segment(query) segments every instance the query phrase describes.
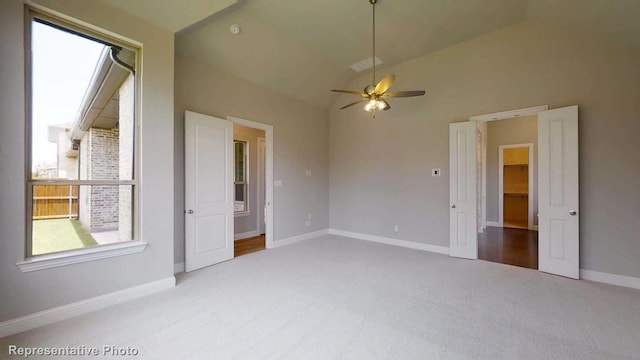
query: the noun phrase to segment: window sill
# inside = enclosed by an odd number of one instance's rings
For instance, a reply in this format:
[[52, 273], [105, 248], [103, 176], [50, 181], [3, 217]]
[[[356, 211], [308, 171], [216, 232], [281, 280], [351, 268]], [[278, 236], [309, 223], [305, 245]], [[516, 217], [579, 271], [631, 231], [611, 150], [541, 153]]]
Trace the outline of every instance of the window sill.
[[249, 211], [240, 211], [238, 212], [234, 212], [234, 217], [245, 217], [250, 215], [252, 213]]
[[145, 249], [147, 243], [140, 241], [129, 241], [119, 244], [111, 244], [82, 249], [71, 250], [59, 253], [40, 255], [34, 256], [21, 261], [16, 264], [22, 272], [28, 272], [63, 266], [84, 262], [91, 261], [118, 256], [139, 253]]

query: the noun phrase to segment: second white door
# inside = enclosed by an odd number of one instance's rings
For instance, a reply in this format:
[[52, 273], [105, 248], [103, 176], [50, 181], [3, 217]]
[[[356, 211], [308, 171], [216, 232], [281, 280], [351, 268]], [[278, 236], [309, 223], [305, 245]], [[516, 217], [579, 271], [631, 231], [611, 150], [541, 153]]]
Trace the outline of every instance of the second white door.
[[227, 260], [233, 259], [234, 255], [233, 161], [233, 122], [188, 111], [185, 115], [185, 271], [191, 271]]
[[476, 167], [476, 148], [477, 144], [476, 134], [477, 128], [475, 122], [451, 123], [449, 132], [450, 160], [450, 256], [472, 259], [477, 259], [477, 203], [476, 182], [477, 178]]
[[539, 155], [539, 270], [550, 273], [573, 278], [579, 278], [579, 182], [578, 155], [578, 106], [567, 107], [545, 111], [538, 114]]

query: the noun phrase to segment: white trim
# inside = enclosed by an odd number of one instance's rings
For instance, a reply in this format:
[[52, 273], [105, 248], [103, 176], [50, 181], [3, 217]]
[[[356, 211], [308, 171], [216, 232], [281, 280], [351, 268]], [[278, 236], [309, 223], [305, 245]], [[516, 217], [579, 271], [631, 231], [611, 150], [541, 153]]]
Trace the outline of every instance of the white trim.
[[489, 227], [502, 227], [502, 225], [498, 222], [491, 221], [487, 221], [486, 224]]
[[[248, 139], [240, 137], [236, 137], [235, 132], [233, 141], [234, 147], [233, 172], [234, 176], [234, 193], [235, 191], [235, 186], [239, 183], [245, 185], [244, 190], [245, 194], [244, 195], [244, 206], [245, 210], [241, 211], [234, 211], [234, 217], [245, 217], [251, 215], [249, 198], [250, 196], [250, 191], [249, 187], [251, 174], [250, 173], [250, 142]], [[235, 178], [236, 171], [235, 164], [236, 166], [235, 155], [235, 146], [236, 142], [240, 143], [244, 143], [244, 157], [243, 161], [244, 171], [244, 181], [240, 181], [236, 183]], [[233, 200], [234, 202], [234, 209], [235, 207], [235, 192], [234, 194]]]
[[181, 273], [185, 271], [185, 263], [183, 262], [179, 262], [181, 263], [175, 263], [174, 266], [174, 274]]
[[325, 229], [317, 231], [306, 233], [287, 238], [279, 240], [274, 242], [273, 248], [275, 248], [292, 244], [298, 242], [318, 237], [324, 235], [326, 235], [330, 233], [329, 229]]
[[84, 300], [61, 306], [42, 311], [10, 320], [4, 321], [0, 323], [0, 338], [23, 332], [77, 316], [148, 295], [164, 290], [175, 287], [175, 277], [172, 276], [156, 281], [121, 290]]
[[445, 246], [440, 246], [421, 243], [378, 236], [358, 233], [334, 229], [329, 229], [329, 234], [334, 235], [348, 237], [363, 240], [379, 243], [413, 249], [426, 251], [440, 254], [449, 255], [449, 247]]
[[539, 231], [539, 226], [538, 225], [534, 225], [532, 230], [535, 231]]
[[640, 289], [640, 278], [601, 272], [593, 271], [592, 270], [580, 269], [580, 279], [603, 283], [637, 289]]
[[273, 227], [273, 175], [274, 153], [274, 129], [273, 125], [258, 122], [239, 118], [231, 116], [227, 116], [227, 120], [229, 120], [236, 124], [246, 127], [263, 130], [265, 131], [266, 147], [265, 182], [265, 190], [266, 214], [265, 237], [265, 248], [270, 249], [275, 247]]
[[260, 235], [259, 231], [255, 230], [247, 232], [243, 233], [240, 233], [234, 234], [234, 240], [240, 240], [249, 238], [256, 237]]
[[266, 166], [266, 161], [263, 160], [263, 156], [265, 160], [266, 160], [266, 138], [262, 137], [258, 137], [257, 140], [257, 181], [258, 179], [256, 195], [257, 193], [257, 201], [256, 218], [257, 226], [256, 228], [258, 232], [261, 232], [264, 219], [266, 203], [262, 188], [265, 187], [265, 176], [264, 172], [266, 172], [261, 169]]
[[534, 163], [534, 143], [526, 143], [524, 144], [518, 144], [500, 145], [498, 146], [499, 156], [499, 161], [498, 168], [499, 172], [498, 207], [498, 222], [502, 228], [504, 225], [504, 186], [503, 182], [504, 170], [504, 163], [503, 154], [504, 149], [520, 148], [527, 147], [528, 149], [528, 199], [528, 224], [527, 229], [532, 230], [534, 225], [533, 208], [533, 185]]
[[143, 251], [147, 244], [146, 242], [138, 241], [129, 241], [127, 242], [110, 244], [86, 248], [67, 251], [56, 253], [34, 256], [18, 262], [16, 264], [22, 272], [28, 272], [56, 267], [118, 256], [139, 253]]
[[499, 112], [490, 114], [478, 115], [469, 117], [469, 121], [483, 122], [500, 120], [536, 115], [540, 112], [548, 110], [548, 105], [541, 105], [532, 107]]

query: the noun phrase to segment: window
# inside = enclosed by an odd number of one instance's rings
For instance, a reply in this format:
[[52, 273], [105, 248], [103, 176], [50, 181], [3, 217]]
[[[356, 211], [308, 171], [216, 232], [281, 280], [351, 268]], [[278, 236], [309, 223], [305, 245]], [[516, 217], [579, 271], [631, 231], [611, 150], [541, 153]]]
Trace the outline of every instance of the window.
[[235, 175], [234, 182], [234, 211], [237, 213], [244, 212], [248, 212], [248, 208], [247, 199], [248, 195], [247, 176], [247, 147], [248, 145], [246, 141], [242, 141], [234, 140], [234, 171]]
[[107, 36], [83, 29], [73, 24], [32, 11], [27, 26], [28, 40], [28, 79], [30, 91], [27, 127], [29, 141], [27, 151], [30, 170], [27, 180], [27, 232], [26, 257], [55, 253], [135, 240], [135, 210], [137, 187], [135, 159], [136, 68], [139, 49]]

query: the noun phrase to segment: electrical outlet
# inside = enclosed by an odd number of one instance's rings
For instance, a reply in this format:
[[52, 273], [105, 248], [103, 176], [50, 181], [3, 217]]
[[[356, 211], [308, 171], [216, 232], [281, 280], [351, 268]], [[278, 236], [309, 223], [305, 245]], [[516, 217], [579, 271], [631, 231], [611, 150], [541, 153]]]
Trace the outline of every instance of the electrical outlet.
[[312, 174], [311, 170], [306, 170], [305, 172], [305, 176], [307, 177], [311, 177], [312, 175]]
[[433, 168], [431, 172], [432, 172], [432, 176], [435, 177], [440, 177], [441, 175], [441, 169], [439, 168]]

